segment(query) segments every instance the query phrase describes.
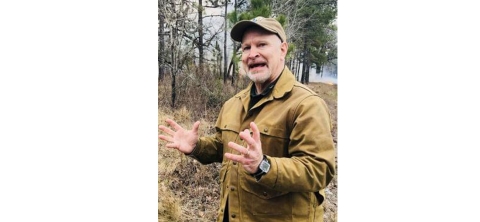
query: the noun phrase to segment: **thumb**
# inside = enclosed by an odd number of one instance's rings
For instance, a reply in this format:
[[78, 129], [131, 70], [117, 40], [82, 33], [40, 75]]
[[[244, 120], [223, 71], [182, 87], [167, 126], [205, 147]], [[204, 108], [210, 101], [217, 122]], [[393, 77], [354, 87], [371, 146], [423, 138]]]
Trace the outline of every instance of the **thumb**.
[[199, 128], [200, 122], [201, 121], [197, 121], [193, 124], [192, 131], [195, 133], [197, 133]]

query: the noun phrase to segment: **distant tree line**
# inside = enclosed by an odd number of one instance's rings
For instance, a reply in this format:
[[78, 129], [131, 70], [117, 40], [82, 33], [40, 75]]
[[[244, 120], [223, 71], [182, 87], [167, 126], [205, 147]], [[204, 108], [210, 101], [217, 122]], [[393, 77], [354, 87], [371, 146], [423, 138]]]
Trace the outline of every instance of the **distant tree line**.
[[[300, 82], [309, 84], [309, 69], [316, 63], [317, 73], [323, 73], [323, 67], [337, 64], [337, 30], [336, 26], [337, 8], [337, 1], [327, 0], [192, 0], [158, 0], [158, 43], [159, 84], [171, 84], [171, 106], [175, 108], [176, 94], [180, 86], [177, 82], [177, 76], [186, 76], [191, 79], [198, 79], [205, 75], [212, 75], [216, 78], [222, 80], [224, 85], [229, 83], [233, 86], [236, 82], [239, 70], [238, 65], [241, 53], [239, 44], [234, 42], [229, 46], [232, 50], [228, 52], [227, 47], [231, 27], [240, 20], [251, 19], [257, 16], [272, 17], [276, 18], [284, 27], [289, 44], [287, 59], [287, 64]], [[215, 18], [224, 22], [221, 26], [216, 26], [203, 22], [208, 18]], [[206, 8], [217, 9], [218, 14], [206, 14]], [[170, 83], [165, 82], [165, 75], [169, 75]]]

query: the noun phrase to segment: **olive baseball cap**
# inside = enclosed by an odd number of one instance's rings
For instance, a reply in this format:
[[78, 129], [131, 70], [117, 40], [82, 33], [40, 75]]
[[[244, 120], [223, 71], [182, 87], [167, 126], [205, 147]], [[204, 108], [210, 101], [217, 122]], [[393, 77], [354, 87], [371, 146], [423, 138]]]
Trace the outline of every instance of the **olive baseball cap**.
[[230, 34], [232, 39], [236, 41], [241, 42], [245, 31], [249, 28], [253, 26], [257, 26], [262, 28], [267, 31], [278, 35], [282, 41], [283, 42], [287, 41], [286, 40], [286, 35], [284, 30], [282, 26], [276, 19], [272, 18], [266, 18], [259, 16], [251, 20], [244, 20], [240, 21], [234, 25], [232, 29]]

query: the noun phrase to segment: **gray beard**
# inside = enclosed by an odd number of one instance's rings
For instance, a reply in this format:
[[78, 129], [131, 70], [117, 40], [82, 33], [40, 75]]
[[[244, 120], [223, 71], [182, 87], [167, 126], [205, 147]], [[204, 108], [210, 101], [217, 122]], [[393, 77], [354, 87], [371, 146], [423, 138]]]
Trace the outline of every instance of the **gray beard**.
[[254, 82], [254, 83], [258, 83], [262, 84], [267, 80], [270, 78], [271, 74], [271, 73], [266, 74], [268, 75], [262, 75], [252, 74], [251, 72], [247, 72], [247, 74], [248, 78]]

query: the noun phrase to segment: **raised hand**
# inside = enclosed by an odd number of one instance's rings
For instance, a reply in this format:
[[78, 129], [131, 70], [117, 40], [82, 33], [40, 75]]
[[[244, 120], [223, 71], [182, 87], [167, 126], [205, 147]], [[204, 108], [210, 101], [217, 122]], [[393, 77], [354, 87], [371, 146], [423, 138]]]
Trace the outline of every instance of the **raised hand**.
[[250, 129], [246, 129], [239, 133], [240, 138], [246, 141], [247, 147], [242, 146], [233, 142], [229, 142], [228, 145], [231, 148], [241, 153], [241, 155], [238, 155], [230, 153], [225, 153], [224, 157], [233, 161], [241, 163], [246, 171], [252, 174], [256, 172], [260, 163], [263, 158], [263, 153], [260, 138], [260, 133], [257, 126], [254, 122], [250, 122], [250, 128], [252, 129], [253, 137], [250, 133]]
[[193, 150], [198, 140], [198, 130], [200, 123], [199, 121], [195, 122], [191, 130], [187, 130], [183, 128], [178, 124], [174, 121], [170, 119], [165, 120], [173, 129], [173, 130], [163, 125], [159, 125], [159, 129], [168, 135], [159, 135], [159, 138], [167, 142], [166, 147], [171, 148], [177, 149], [182, 152], [186, 154], [190, 154]]

